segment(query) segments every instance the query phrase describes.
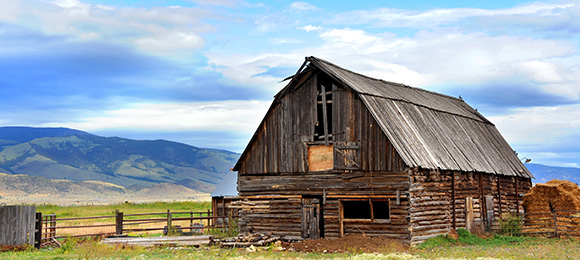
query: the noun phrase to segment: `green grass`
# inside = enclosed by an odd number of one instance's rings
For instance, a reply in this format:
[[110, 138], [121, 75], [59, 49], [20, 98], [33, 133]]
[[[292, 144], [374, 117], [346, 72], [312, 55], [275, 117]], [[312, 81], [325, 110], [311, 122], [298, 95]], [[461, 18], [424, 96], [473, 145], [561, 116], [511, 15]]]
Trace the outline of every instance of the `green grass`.
[[244, 249], [222, 249], [213, 247], [197, 248], [186, 247], [182, 248], [163, 247], [151, 248], [112, 246], [103, 245], [94, 240], [78, 240], [72, 239], [64, 243], [61, 248], [50, 248], [38, 250], [30, 249], [18, 252], [6, 252], [0, 253], [0, 259], [348, 259], [434, 259], [577, 259], [580, 255], [580, 244], [579, 240], [562, 239], [530, 238], [514, 242], [496, 238], [492, 238], [495, 242], [479, 242], [475, 244], [465, 244], [468, 242], [442, 243], [437, 246], [423, 246], [412, 248], [402, 253], [377, 253], [335, 254], [288, 252], [274, 252], [267, 247], [257, 252], [248, 252]]
[[500, 246], [517, 244], [528, 243], [534, 243], [535, 239], [531, 237], [520, 236], [494, 235], [490, 238], [483, 238], [474, 234], [472, 234], [468, 231], [464, 229], [459, 229], [457, 232], [459, 237], [456, 240], [448, 235], [443, 235], [439, 236], [429, 239], [420, 245], [419, 248], [423, 249], [427, 249], [439, 247], [462, 245], [496, 246]]
[[429, 239], [419, 246], [413, 249], [413, 254], [419, 256], [430, 259], [444, 258], [459, 259], [493, 258], [506, 259], [579, 259], [580, 255], [580, 241], [575, 239], [570, 239], [564, 238], [560, 239], [554, 238], [531, 237], [519, 236], [493, 235], [489, 238], [485, 239], [470, 233], [464, 229], [458, 229], [458, 239], [454, 239], [448, 235], [439, 236]]
[[114, 215], [116, 210], [123, 212], [126, 214], [149, 213], [160, 213], [167, 212], [167, 210], [176, 211], [183, 211], [206, 212], [211, 209], [211, 202], [160, 202], [136, 204], [130, 203], [125, 203], [106, 205], [101, 205], [93, 206], [89, 205], [83, 206], [61, 206], [49, 204], [47, 205], [35, 205], [37, 208], [37, 212], [42, 212], [43, 215], [50, 214], [55, 214], [60, 218], [85, 217], [97, 216]]

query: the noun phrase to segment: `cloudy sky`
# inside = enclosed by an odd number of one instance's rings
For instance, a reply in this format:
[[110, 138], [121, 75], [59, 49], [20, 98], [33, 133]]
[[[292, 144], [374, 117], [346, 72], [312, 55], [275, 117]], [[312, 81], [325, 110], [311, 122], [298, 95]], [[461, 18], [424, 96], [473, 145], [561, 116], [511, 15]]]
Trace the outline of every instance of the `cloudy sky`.
[[0, 126], [70, 127], [102, 135], [141, 139], [167, 139], [197, 146], [242, 151], [265, 113], [275, 93], [283, 87], [279, 80], [294, 73], [307, 56], [316, 56], [363, 74], [463, 98], [495, 124], [519, 155], [547, 165], [580, 167], [580, 1], [309, 1], [177, 0], [1, 0], [0, 8]]

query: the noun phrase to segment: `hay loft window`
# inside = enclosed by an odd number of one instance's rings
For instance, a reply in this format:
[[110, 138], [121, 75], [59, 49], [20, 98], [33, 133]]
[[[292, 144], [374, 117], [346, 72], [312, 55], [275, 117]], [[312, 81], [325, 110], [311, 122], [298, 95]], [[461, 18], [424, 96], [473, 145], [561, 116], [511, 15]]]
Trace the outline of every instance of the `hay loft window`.
[[314, 135], [315, 141], [323, 141], [325, 145], [329, 145], [332, 141], [332, 113], [333, 115], [332, 96], [333, 84], [328, 76], [324, 74], [319, 74], [317, 89], [316, 102], [317, 106], [317, 121], [315, 125]]
[[347, 199], [341, 200], [342, 212], [342, 218], [345, 220], [368, 220], [380, 222], [385, 221], [390, 221], [390, 208], [388, 199]]
[[308, 146], [308, 163], [309, 171], [321, 171], [332, 170], [334, 166], [333, 149], [333, 144], [329, 145], [314, 145]]

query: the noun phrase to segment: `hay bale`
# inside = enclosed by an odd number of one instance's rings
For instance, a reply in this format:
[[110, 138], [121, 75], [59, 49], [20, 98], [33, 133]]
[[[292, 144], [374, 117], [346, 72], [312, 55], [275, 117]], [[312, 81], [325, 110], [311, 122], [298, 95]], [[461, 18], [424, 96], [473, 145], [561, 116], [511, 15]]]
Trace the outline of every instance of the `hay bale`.
[[523, 205], [526, 213], [532, 215], [526, 215], [525, 227], [529, 233], [554, 232], [554, 215], [550, 213], [556, 211], [558, 222], [565, 224], [558, 230], [565, 231], [571, 231], [575, 232], [580, 231], [580, 214], [577, 213], [580, 211], [580, 187], [572, 182], [561, 180], [552, 180], [544, 184], [537, 184], [524, 196]]
[[561, 180], [552, 180], [544, 184], [536, 184], [524, 197], [523, 203], [526, 213], [540, 213], [551, 212], [554, 210], [580, 211], [580, 188], [575, 184], [569, 181]]

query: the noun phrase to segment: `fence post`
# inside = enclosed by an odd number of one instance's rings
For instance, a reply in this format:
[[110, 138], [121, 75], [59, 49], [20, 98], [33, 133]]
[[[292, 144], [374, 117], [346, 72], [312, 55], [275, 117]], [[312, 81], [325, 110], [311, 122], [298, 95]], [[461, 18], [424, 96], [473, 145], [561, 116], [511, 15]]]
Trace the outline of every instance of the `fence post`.
[[556, 210], [553, 210], [552, 212], [554, 220], [554, 223], [555, 235], [556, 237], [560, 236], [558, 234], [557, 219], [556, 214]]
[[190, 233], [193, 233], [193, 211], [190, 211]]
[[36, 214], [35, 225], [34, 243], [34, 247], [38, 249], [40, 248], [42, 239], [43, 221], [42, 213], [41, 212], [37, 212]]
[[208, 226], [212, 226], [210, 223], [213, 221], [210, 221], [214, 219], [209, 217], [212, 217], [211, 212], [208, 208], [207, 214], [208, 218]]
[[57, 231], [56, 226], [57, 222], [56, 224], [57, 219], [56, 214], [54, 214], [50, 216], [51, 224], [50, 223], [51, 227], [51, 235], [52, 237], [56, 237]]
[[169, 209], [167, 211], [167, 235], [170, 236], [171, 236], [173, 232], [172, 223], [172, 216]]
[[116, 216], [116, 235], [122, 235], [123, 231], [123, 216], [124, 216], [123, 212], [119, 212], [119, 210], [115, 210]]

